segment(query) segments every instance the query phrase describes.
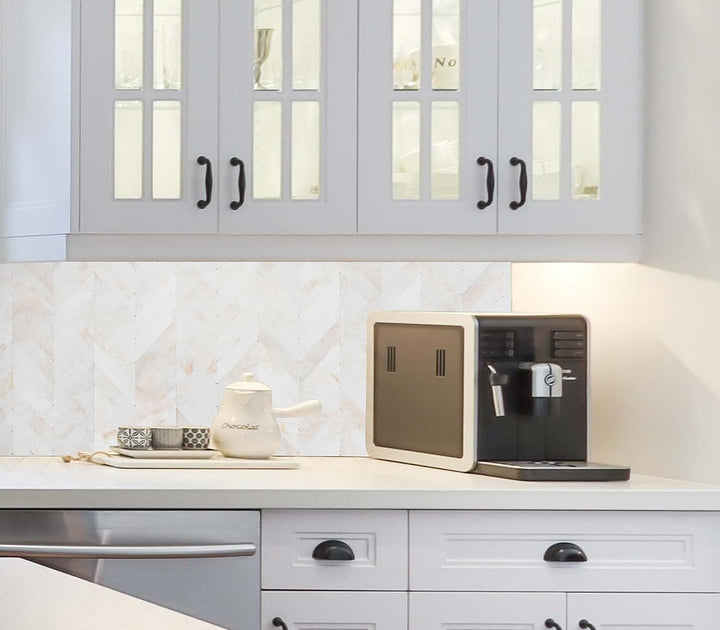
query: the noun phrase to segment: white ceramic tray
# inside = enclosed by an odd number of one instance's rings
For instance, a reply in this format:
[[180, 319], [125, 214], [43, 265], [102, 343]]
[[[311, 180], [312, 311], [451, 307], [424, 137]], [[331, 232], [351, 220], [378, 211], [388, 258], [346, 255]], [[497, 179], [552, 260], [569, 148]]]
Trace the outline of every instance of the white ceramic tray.
[[117, 446], [110, 446], [109, 449], [118, 454], [136, 459], [209, 459], [219, 455], [219, 451], [213, 449], [201, 450], [193, 450], [189, 449], [185, 450], [178, 449], [156, 450], [144, 450], [128, 449]]
[[299, 468], [299, 462], [293, 459], [285, 458], [273, 458], [256, 460], [228, 458], [217, 456], [210, 459], [136, 459], [119, 455], [109, 455], [102, 453], [95, 453], [92, 458], [93, 463], [124, 469], [295, 469]]

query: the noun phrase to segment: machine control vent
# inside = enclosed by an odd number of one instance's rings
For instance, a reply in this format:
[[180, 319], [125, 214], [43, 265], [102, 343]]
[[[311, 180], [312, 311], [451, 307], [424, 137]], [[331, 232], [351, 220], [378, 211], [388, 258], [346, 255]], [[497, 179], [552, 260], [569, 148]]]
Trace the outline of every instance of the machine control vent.
[[480, 347], [481, 353], [485, 360], [490, 359], [514, 358], [515, 354], [515, 332], [502, 330], [483, 330], [480, 335]]
[[446, 349], [436, 349], [436, 377], [446, 377]]
[[554, 358], [570, 358], [581, 359], [586, 357], [586, 338], [584, 332], [580, 331], [556, 331], [552, 333], [552, 346]]
[[396, 346], [387, 346], [387, 372], [394, 373], [396, 372]]

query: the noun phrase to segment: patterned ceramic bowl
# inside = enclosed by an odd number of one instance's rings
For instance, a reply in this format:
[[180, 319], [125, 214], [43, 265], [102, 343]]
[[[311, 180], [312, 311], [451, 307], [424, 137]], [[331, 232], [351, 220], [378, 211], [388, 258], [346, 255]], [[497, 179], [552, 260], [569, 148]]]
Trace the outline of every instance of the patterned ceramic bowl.
[[153, 449], [164, 450], [174, 450], [182, 448], [183, 440], [183, 429], [180, 427], [154, 427], [152, 430], [152, 445]]
[[117, 434], [117, 443], [119, 447], [128, 449], [145, 450], [150, 448], [152, 440], [152, 432], [150, 428], [146, 427], [119, 427]]
[[183, 427], [182, 448], [192, 450], [204, 450], [209, 448], [210, 444], [210, 427]]

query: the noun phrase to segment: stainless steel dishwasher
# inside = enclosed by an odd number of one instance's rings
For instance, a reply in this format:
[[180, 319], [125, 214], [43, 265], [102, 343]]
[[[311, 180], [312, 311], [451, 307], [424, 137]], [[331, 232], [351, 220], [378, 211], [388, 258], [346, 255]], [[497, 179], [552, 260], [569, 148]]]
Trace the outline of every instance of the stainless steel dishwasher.
[[0, 515], [0, 557], [22, 558], [142, 599], [231, 630], [258, 630], [260, 623], [259, 511], [159, 511], [1, 510]]

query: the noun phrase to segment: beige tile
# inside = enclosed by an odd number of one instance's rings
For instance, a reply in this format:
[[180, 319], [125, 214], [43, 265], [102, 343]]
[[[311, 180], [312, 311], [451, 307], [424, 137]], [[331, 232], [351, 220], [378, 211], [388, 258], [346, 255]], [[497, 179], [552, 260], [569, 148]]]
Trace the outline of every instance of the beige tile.
[[67, 263], [0, 266], [0, 454], [46, 454], [105, 447], [114, 442], [117, 426], [129, 424], [210, 424], [226, 387], [250, 370], [272, 387], [275, 406], [288, 406], [306, 399], [319, 399], [324, 404], [322, 413], [310, 418], [281, 419], [282, 453], [314, 455], [364, 455], [366, 322], [370, 309], [400, 309], [504, 311], [510, 310], [510, 265], [499, 263], [340, 263]]

